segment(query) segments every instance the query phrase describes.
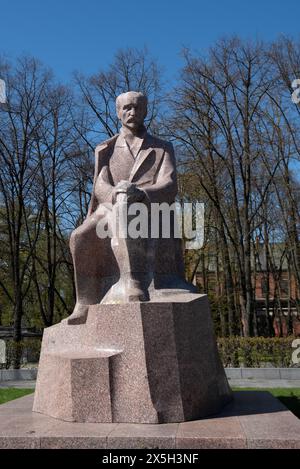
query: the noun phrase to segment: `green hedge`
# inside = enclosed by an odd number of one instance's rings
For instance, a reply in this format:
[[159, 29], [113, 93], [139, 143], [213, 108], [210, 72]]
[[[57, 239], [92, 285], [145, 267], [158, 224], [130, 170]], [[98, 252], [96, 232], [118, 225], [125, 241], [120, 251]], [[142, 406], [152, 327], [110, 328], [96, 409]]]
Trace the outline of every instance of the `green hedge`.
[[291, 345], [295, 337], [282, 338], [270, 338], [260, 337], [250, 338], [238, 337], [218, 338], [217, 341], [220, 354], [224, 366], [239, 367], [260, 367], [266, 364], [277, 367], [288, 367], [292, 365], [291, 361], [293, 350], [292, 345]]
[[[225, 338], [217, 338], [219, 352], [224, 366], [235, 367], [260, 367], [266, 364], [277, 367], [288, 367], [292, 365], [291, 360], [293, 349], [291, 344], [296, 337], [278, 338], [270, 338], [258, 337], [254, 338], [234, 337], [229, 337]], [[41, 339], [25, 339], [18, 343], [8, 339], [6, 343], [7, 363], [1, 367], [8, 368], [12, 367], [15, 356], [23, 357], [20, 363], [24, 362], [24, 358], [29, 362], [38, 363], [41, 345]]]

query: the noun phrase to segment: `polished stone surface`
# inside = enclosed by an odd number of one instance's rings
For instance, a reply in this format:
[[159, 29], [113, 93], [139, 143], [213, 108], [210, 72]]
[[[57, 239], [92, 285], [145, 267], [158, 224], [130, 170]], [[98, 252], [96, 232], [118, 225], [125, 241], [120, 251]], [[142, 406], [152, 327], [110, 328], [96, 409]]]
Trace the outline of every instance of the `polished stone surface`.
[[275, 398], [270, 394], [266, 392], [239, 391], [234, 393], [235, 399], [219, 414], [205, 419], [181, 423], [159, 424], [88, 423], [77, 423], [65, 422], [40, 414], [31, 412], [33, 400], [32, 394], [0, 406], [0, 448], [50, 448], [55, 449], [62, 448], [105, 448], [109, 449], [118, 448], [179, 448], [183, 449], [248, 448], [270, 448], [279, 449], [300, 448], [300, 420], [289, 411]]
[[162, 298], [158, 301], [115, 305], [114, 304], [90, 306], [87, 323], [79, 325], [58, 324], [45, 330], [44, 334], [35, 395], [34, 410], [67, 421], [90, 422], [155, 423], [181, 422], [213, 414], [221, 410], [232, 396], [217, 350], [207, 296], [196, 294], [179, 294]]

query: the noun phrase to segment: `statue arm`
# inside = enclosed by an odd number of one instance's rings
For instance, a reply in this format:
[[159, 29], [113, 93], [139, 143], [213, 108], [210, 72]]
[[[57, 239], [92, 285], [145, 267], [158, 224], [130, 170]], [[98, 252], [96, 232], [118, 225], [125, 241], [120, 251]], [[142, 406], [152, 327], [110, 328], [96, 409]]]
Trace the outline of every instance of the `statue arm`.
[[87, 219], [95, 212], [99, 204], [105, 202], [111, 202], [112, 198], [112, 193], [113, 187], [109, 181], [108, 169], [105, 165], [101, 170], [99, 175], [96, 177], [97, 172], [97, 168], [96, 168], [94, 181], [92, 194], [90, 203], [87, 215]]
[[155, 183], [152, 185], [147, 187], [143, 187], [143, 190], [146, 194], [148, 199], [152, 202], [158, 202], [156, 203], [164, 202], [173, 203], [178, 191], [177, 187], [176, 166], [174, 151], [172, 144], [169, 144], [164, 153], [162, 160]]
[[104, 166], [103, 166], [100, 172], [95, 185], [95, 195], [97, 199], [98, 203], [112, 203], [113, 192], [114, 188], [110, 180], [109, 170], [107, 165], [106, 165]]
[[93, 183], [93, 187], [90, 204], [88, 209], [87, 218], [89, 218], [97, 208], [100, 203], [107, 202], [111, 202], [111, 193], [113, 188], [110, 177], [108, 164], [109, 158], [109, 154], [108, 149], [110, 145], [118, 136], [114, 136], [113, 138], [98, 145], [95, 150], [95, 167]]

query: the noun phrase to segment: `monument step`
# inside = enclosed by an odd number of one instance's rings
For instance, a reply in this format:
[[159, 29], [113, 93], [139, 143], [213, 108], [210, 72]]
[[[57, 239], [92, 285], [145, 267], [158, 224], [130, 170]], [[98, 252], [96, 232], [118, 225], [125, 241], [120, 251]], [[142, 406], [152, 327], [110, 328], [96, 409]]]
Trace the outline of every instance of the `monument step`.
[[158, 424], [98, 423], [83, 423], [65, 422], [47, 416], [32, 412], [33, 395], [27, 396], [7, 403], [0, 406], [0, 449], [20, 448], [55, 449], [124, 449], [128, 448], [167, 449], [225, 449], [234, 448], [245, 449], [250, 448], [279, 449], [300, 448], [300, 420], [283, 406], [277, 399], [267, 392], [242, 391], [235, 392], [233, 401], [224, 408], [222, 412], [209, 418], [182, 423]]
[[51, 416], [65, 421], [86, 422], [112, 422], [111, 400], [110, 393], [111, 385], [110, 378], [111, 360], [121, 353], [116, 350], [110, 350], [90, 347], [85, 349], [69, 349], [45, 352], [43, 356], [43, 362], [46, 366], [40, 368], [37, 381], [34, 408], [35, 412], [45, 413]]

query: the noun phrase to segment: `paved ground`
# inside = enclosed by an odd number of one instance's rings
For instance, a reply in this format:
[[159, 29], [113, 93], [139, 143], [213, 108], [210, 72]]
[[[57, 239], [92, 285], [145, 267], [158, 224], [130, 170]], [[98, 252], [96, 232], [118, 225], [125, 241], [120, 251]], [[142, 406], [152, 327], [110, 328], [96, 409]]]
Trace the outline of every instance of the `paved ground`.
[[[300, 380], [268, 379], [250, 379], [229, 379], [229, 382], [232, 387], [247, 388], [300, 388]], [[14, 387], [15, 388], [35, 388], [35, 381], [32, 380], [28, 381], [19, 380], [17, 381], [0, 381], [0, 388]]]
[[0, 406], [0, 448], [91, 448], [123, 448], [170, 449], [174, 448], [189, 449], [212, 448], [296, 448], [300, 449], [300, 421], [268, 392], [260, 392], [244, 391], [235, 393], [234, 400], [230, 403], [216, 416], [195, 421], [180, 423], [158, 424], [86, 423], [65, 422], [40, 413], [32, 413], [33, 395], [28, 396], [14, 400]]

